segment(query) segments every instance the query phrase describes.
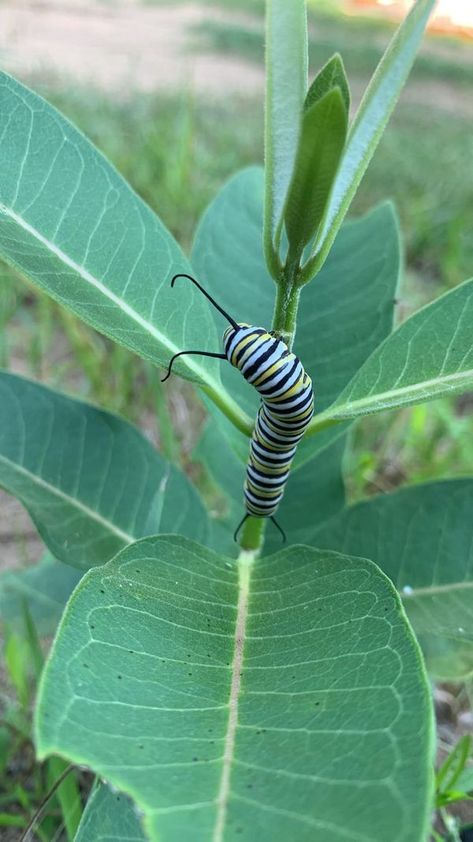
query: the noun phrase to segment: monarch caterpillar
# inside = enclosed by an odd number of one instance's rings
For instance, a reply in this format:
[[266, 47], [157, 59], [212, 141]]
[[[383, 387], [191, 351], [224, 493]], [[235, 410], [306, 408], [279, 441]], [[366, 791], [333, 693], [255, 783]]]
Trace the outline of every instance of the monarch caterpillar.
[[262, 399], [252, 434], [244, 488], [246, 513], [236, 529], [234, 536], [235, 540], [242, 525], [249, 516], [270, 518], [285, 539], [285, 534], [273, 516], [283, 496], [290, 469], [297, 447], [314, 413], [314, 394], [311, 379], [304, 369], [299, 359], [277, 335], [263, 328], [236, 322], [207, 292], [192, 276], [180, 273], [172, 277], [171, 288], [178, 277], [184, 277], [192, 281], [211, 303], [230, 323], [223, 336], [224, 353], [214, 353], [202, 351], [185, 351], [175, 354], [171, 359], [163, 382], [169, 377], [175, 358], [185, 354], [194, 354], [227, 360], [242, 373], [248, 383], [255, 387]]

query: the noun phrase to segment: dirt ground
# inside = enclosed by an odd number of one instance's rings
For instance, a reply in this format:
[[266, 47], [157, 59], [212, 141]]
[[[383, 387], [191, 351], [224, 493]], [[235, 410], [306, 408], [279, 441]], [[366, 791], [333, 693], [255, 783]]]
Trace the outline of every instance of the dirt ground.
[[[233, 57], [229, 58], [194, 51], [196, 40], [194, 27], [207, 21], [222, 19], [223, 14], [215, 8], [193, 3], [174, 6], [141, 4], [132, 0], [118, 0], [112, 4], [90, 0], [45, 3], [38, 0], [8, 0], [0, 5], [0, 56], [3, 67], [17, 76], [32, 78], [37, 74], [52, 73], [60, 75], [62, 82], [91, 84], [103, 90], [126, 96], [137, 90], [144, 91], [181, 89], [186, 86], [205, 95], [227, 92], [249, 93], [262, 90], [264, 78], [262, 69]], [[230, 19], [237, 23], [242, 21], [242, 16], [231, 15]]]

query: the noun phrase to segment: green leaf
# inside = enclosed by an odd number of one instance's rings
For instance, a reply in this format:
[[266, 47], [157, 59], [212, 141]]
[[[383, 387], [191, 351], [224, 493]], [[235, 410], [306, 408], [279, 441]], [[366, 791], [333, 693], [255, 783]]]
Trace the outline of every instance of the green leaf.
[[437, 677], [447, 680], [460, 680], [473, 672], [473, 528], [471, 518], [473, 507], [473, 478], [435, 482], [403, 489], [395, 493], [376, 497], [348, 508], [318, 531], [314, 530], [310, 543], [316, 546], [371, 558], [390, 578], [401, 593], [407, 614], [422, 645], [430, 672]]
[[[315, 384], [317, 412], [321, 412], [334, 401], [372, 352], [392, 330], [393, 308], [400, 267], [400, 251], [397, 221], [391, 205], [383, 204], [366, 216], [343, 227], [316, 284], [310, 284], [302, 289], [295, 349]], [[271, 323], [275, 288], [265, 266], [261, 241], [263, 195], [262, 172], [256, 167], [239, 172], [221, 191], [205, 213], [196, 234], [192, 261], [199, 279], [234, 318], [269, 327]], [[250, 417], [255, 417], [259, 400], [257, 393], [246, 382], [240, 373], [229, 365], [222, 364], [221, 376], [227, 390]], [[300, 463], [312, 457], [317, 450], [327, 445], [344, 430], [341, 425], [300, 444], [298, 454]], [[233, 446], [246, 461], [249, 442], [214, 412], [220, 426], [230, 438]], [[217, 323], [222, 333], [225, 326], [221, 317], [217, 315]]]
[[408, 75], [435, 0], [417, 0], [397, 31], [379, 64], [366, 90], [351, 128], [343, 157], [321, 227], [316, 239], [314, 250], [315, 256], [307, 268], [307, 280], [319, 269], [327, 257], [337, 233], [380, 139]]
[[[98, 330], [145, 358], [166, 367], [172, 354], [187, 348], [212, 349], [217, 337], [207, 303], [191, 284], [169, 287], [173, 273], [189, 271], [189, 264], [179, 247], [162, 223], [87, 139], [45, 101], [3, 72], [0, 76], [0, 255], [55, 299]], [[216, 361], [209, 358], [190, 356], [179, 360], [175, 368], [183, 377], [203, 383], [231, 408], [231, 398], [223, 396]]]
[[289, 261], [292, 255], [299, 259], [304, 248], [314, 235], [320, 223], [338, 166], [345, 142], [347, 127], [347, 113], [340, 89], [336, 86], [313, 104], [305, 108], [302, 117], [298, 148], [284, 211], [285, 226], [289, 243]]
[[[312, 460], [290, 475], [284, 497], [277, 513], [277, 519], [286, 533], [288, 544], [304, 543], [312, 536], [315, 526], [320, 526], [342, 509], [345, 504], [345, 496], [342, 472], [342, 460], [345, 448], [345, 437], [341, 437], [328, 447], [317, 453]], [[244, 513], [243, 485], [245, 476], [245, 466], [233, 452], [223, 433], [213, 419], [209, 419], [199, 442], [193, 454], [194, 458], [204, 463], [224, 497], [226, 504], [225, 516], [213, 522], [210, 543], [211, 548], [233, 555], [234, 549], [233, 534]], [[268, 522], [263, 553], [274, 552], [280, 549], [281, 537], [272, 524]]]
[[265, 187], [264, 246], [268, 268], [276, 279], [279, 273], [279, 262], [276, 242], [287, 191], [292, 175], [298, 141], [301, 114], [307, 89], [307, 20], [304, 0], [268, 0], [266, 24], [266, 71], [265, 160], [266, 181]]
[[118, 417], [14, 375], [0, 372], [0, 485], [20, 500], [30, 514], [43, 540], [57, 559], [83, 569], [107, 561], [121, 548], [143, 536], [160, 532], [180, 532], [203, 541], [207, 533], [207, 515], [198, 495], [182, 473], [161, 457], [137, 429]]
[[0, 620], [6, 621], [10, 624], [23, 624], [23, 607], [25, 602], [38, 633], [45, 636], [54, 632], [61, 617], [66, 602], [81, 577], [81, 573], [76, 569], [56, 560], [47, 552], [38, 564], [21, 570], [3, 572], [0, 576]]
[[473, 279], [451, 290], [417, 312], [405, 322], [374, 351], [333, 404], [313, 422], [313, 430], [329, 422], [338, 421], [423, 402], [447, 395], [465, 392], [473, 387]]
[[77, 834], [73, 842], [145, 842], [146, 838], [143, 833], [138, 817], [130, 800], [121, 793], [112, 790], [103, 784], [99, 784], [93, 791], [87, 802]]
[[143, 540], [126, 549], [105, 566], [85, 575], [69, 604], [42, 680], [37, 708], [36, 739], [40, 759], [53, 752], [90, 766], [103, 778], [132, 797], [144, 814], [144, 826], [151, 840], [223, 840], [237, 833], [263, 841], [296, 840], [381, 839], [385, 842], [416, 842], [425, 836], [430, 818], [432, 726], [430, 695], [419, 652], [390, 581], [369, 561], [298, 546], [252, 564], [248, 553], [235, 563], [191, 542], [168, 536]]
[[350, 107], [350, 93], [348, 80], [346, 76], [344, 65], [341, 57], [338, 53], [333, 55], [316, 76], [311, 85], [307, 93], [304, 103], [305, 110], [324, 97], [326, 93], [338, 86], [341, 93], [347, 115], [348, 115]]

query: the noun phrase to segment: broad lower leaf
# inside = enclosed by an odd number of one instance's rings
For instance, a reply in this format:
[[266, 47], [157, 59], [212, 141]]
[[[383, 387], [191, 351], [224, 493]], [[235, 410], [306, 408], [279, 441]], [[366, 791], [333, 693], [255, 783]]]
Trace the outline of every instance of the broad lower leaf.
[[409, 73], [418, 47], [435, 0], [417, 0], [397, 31], [376, 70], [361, 102], [350, 131], [345, 151], [326, 212], [314, 246], [315, 256], [308, 267], [307, 278], [311, 277], [316, 269], [320, 268], [329, 253], [333, 242], [375, 150]]
[[289, 184], [291, 179], [296, 153], [302, 109], [307, 90], [307, 26], [305, 0], [268, 0], [266, 34], [266, 104], [265, 127], [265, 170], [266, 174], [265, 201], [264, 244], [267, 262], [274, 277], [278, 278], [278, 258], [275, 243]]
[[198, 495], [182, 473], [161, 457], [137, 429], [118, 417], [14, 375], [0, 373], [0, 486], [20, 500], [30, 514], [43, 540], [57, 559], [83, 569], [107, 561], [123, 547], [141, 537], [160, 532], [178, 532], [204, 541], [207, 533], [207, 515]]
[[[306, 538], [311, 538], [315, 528], [320, 526], [342, 509], [345, 504], [345, 495], [342, 471], [342, 461], [345, 448], [345, 437], [340, 437], [298, 470], [292, 472], [288, 481], [284, 497], [276, 516], [278, 522], [285, 531], [288, 545], [307, 543]], [[235, 454], [216, 422], [210, 418], [194, 453], [194, 458], [204, 463], [223, 496], [226, 506], [222, 516], [212, 521], [210, 547], [233, 556], [235, 550], [233, 534], [245, 511], [244, 505], [243, 488], [246, 467]], [[264, 553], [274, 552], [280, 549], [281, 537], [272, 523], [268, 522], [265, 536]]]
[[298, 260], [319, 226], [339, 163], [345, 142], [347, 127], [347, 112], [340, 88], [336, 87], [327, 92], [322, 98], [305, 108], [301, 120], [301, 129], [292, 178], [289, 186], [284, 212], [285, 227], [289, 244], [288, 261], [292, 254]]
[[40, 759], [53, 752], [90, 767], [114, 786], [130, 795], [144, 814], [144, 827], [151, 840], [166, 842], [187, 839], [218, 842], [238, 835], [263, 841], [374, 839], [386, 842], [417, 842], [425, 838], [430, 818], [432, 729], [430, 696], [420, 654], [391, 583], [372, 562], [299, 546], [253, 564], [245, 553], [238, 564], [176, 537], [145, 539], [126, 549], [104, 567], [89, 571], [70, 602], [44, 674], [37, 707], [36, 738]]
[[21, 570], [3, 572], [0, 576], [0, 620], [6, 620], [9, 624], [24, 623], [24, 607], [26, 606], [36, 629], [40, 635], [53, 635], [62, 615], [66, 602], [82, 575], [78, 570], [56, 560], [47, 552], [38, 564]]
[[400, 592], [409, 618], [421, 642], [431, 672], [439, 678], [459, 680], [473, 672], [473, 527], [471, 515], [473, 508], [473, 479], [457, 479], [416, 486], [391, 494], [376, 497], [348, 508], [318, 531], [314, 530], [310, 544], [366, 557], [375, 561], [392, 580]]
[[125, 796], [117, 791], [113, 791], [103, 784], [99, 784], [93, 791], [87, 802], [74, 842], [146, 842], [146, 838], [142, 830], [140, 821], [132, 802]]
[[473, 279], [460, 285], [420, 310], [405, 322], [375, 350], [334, 403], [313, 422], [313, 430], [329, 421], [340, 421], [399, 407], [420, 403], [447, 395], [465, 392], [473, 387]]
[[[189, 264], [174, 239], [154, 213], [147, 207], [93, 145], [49, 104], [3, 72], [0, 78], [0, 253], [3, 258], [52, 296], [98, 330], [156, 364], [166, 366], [172, 354], [187, 348], [208, 348], [216, 342], [215, 328], [206, 303], [192, 286], [169, 288], [173, 273], [189, 271]], [[221, 392], [215, 359], [188, 356], [179, 360], [176, 369], [181, 375]]]
[[327, 62], [317, 75], [311, 84], [306, 96], [304, 103], [305, 110], [326, 95], [325, 94], [335, 87], [339, 88], [345, 106], [345, 110], [348, 116], [350, 105], [350, 93], [348, 80], [346, 75], [342, 58], [339, 54], [334, 54], [331, 59]]
[[[315, 384], [317, 412], [321, 412], [333, 402], [372, 352], [391, 331], [400, 260], [399, 232], [392, 207], [386, 203], [364, 217], [343, 227], [316, 284], [310, 284], [302, 290], [295, 349]], [[222, 190], [206, 212], [197, 231], [192, 258], [198, 278], [235, 319], [270, 327], [276, 290], [265, 266], [261, 242], [263, 179], [261, 170], [252, 168], [240, 172]], [[255, 418], [259, 399], [256, 391], [248, 385], [240, 373], [223, 362], [220, 375], [226, 387], [249, 417]], [[299, 459], [302, 463], [342, 432], [335, 428], [304, 442], [299, 449]], [[218, 414], [217, 419], [245, 461], [248, 450], [247, 440], [240, 436]], [[222, 334], [225, 326], [224, 320], [217, 314], [217, 323]]]

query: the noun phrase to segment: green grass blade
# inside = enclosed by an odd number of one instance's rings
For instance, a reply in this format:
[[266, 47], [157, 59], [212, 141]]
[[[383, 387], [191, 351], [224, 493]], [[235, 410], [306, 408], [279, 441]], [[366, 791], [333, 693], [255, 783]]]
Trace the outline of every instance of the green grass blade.
[[267, 265], [274, 278], [278, 279], [280, 266], [275, 243], [281, 220], [288, 187], [291, 179], [296, 153], [300, 127], [300, 121], [308, 84], [307, 75], [307, 25], [305, 0], [268, 0], [266, 24], [266, 93], [265, 116], [265, 203], [263, 239]]
[[319, 270], [326, 258], [351, 202], [370, 161], [406, 80], [435, 0], [418, 0], [398, 29], [379, 64], [367, 88], [351, 128], [343, 158], [314, 248], [314, 256], [307, 266], [305, 274], [307, 279]]
[[65, 775], [64, 779], [56, 790], [55, 797], [59, 804], [68, 842], [74, 842], [82, 813], [82, 803], [79, 785], [75, 771], [71, 768], [68, 773], [69, 764], [59, 757], [51, 757], [47, 763], [47, 775], [51, 787], [60, 779], [61, 775]]

